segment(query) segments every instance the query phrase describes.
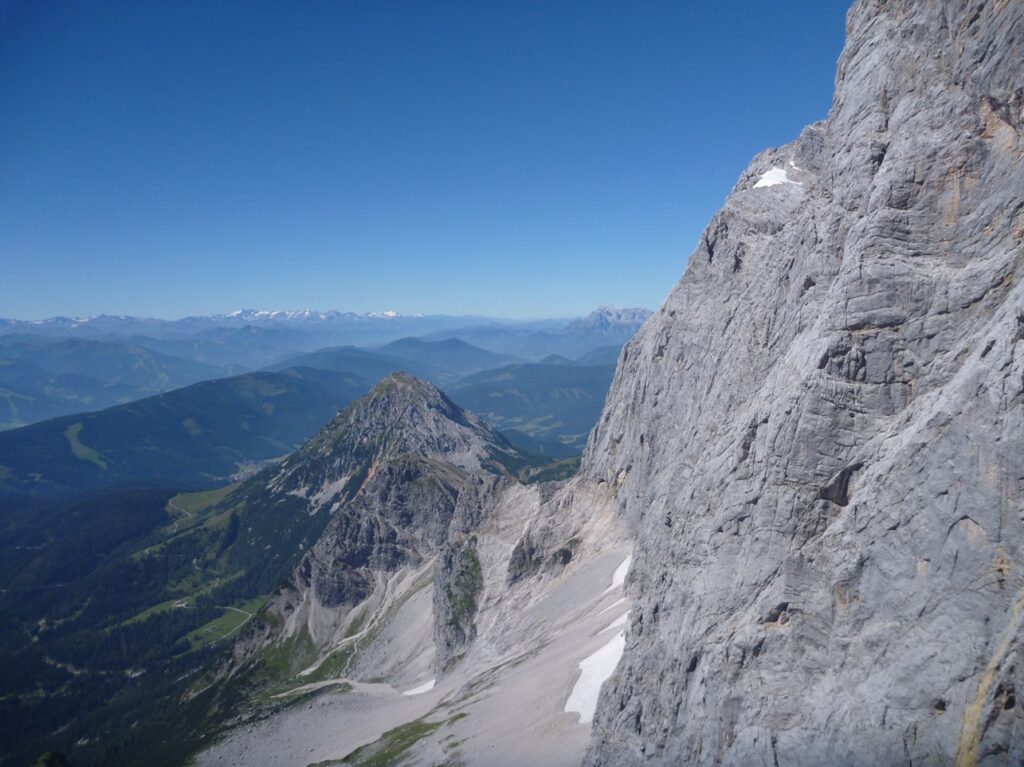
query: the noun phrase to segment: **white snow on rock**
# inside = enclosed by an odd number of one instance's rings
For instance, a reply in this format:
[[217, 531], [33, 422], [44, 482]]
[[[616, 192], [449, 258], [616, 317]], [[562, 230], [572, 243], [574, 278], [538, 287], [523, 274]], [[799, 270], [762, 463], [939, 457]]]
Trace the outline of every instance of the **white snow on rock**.
[[760, 177], [758, 181], [754, 184], [753, 188], [769, 187], [785, 183], [801, 185], [801, 183], [790, 179], [787, 172], [784, 168], [772, 167]]
[[432, 678], [426, 682], [416, 687], [401, 693], [406, 696], [413, 696], [428, 692], [434, 688], [437, 679]]
[[619, 632], [607, 643], [578, 664], [581, 672], [565, 704], [564, 711], [568, 713], [578, 713], [580, 724], [588, 724], [592, 721], [596, 708], [601, 687], [614, 671], [623, 653], [625, 644], [624, 632]]
[[621, 615], [610, 624], [601, 631], [606, 631], [614, 628], [625, 627], [631, 611], [627, 611]]
[[603, 592], [602, 596], [623, 586], [632, 561], [632, 553], [625, 558], [625, 559], [614, 571], [611, 585]]
[[[617, 600], [603, 609], [598, 613], [599, 615], [609, 611], [623, 604], [627, 601], [625, 597], [622, 597]], [[606, 590], [605, 594], [609, 593]]]

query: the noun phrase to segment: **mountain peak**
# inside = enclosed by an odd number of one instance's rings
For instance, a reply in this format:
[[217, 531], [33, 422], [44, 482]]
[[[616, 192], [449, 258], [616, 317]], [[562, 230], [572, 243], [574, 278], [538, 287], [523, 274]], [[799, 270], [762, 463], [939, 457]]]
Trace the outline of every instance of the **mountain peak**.
[[623, 307], [615, 305], [601, 305], [587, 317], [590, 319], [601, 317], [614, 322], [636, 323], [645, 321], [652, 313], [652, 311], [641, 307]]
[[379, 412], [380, 407], [390, 410], [389, 416], [395, 418], [406, 418], [411, 414], [427, 416], [428, 412], [419, 412], [424, 409], [459, 424], [467, 423], [471, 420], [483, 427], [483, 422], [476, 422], [475, 416], [469, 415], [453, 402], [435, 386], [404, 371], [395, 371], [379, 381], [365, 398], [352, 404], [352, 416], [357, 419], [371, 416]]
[[374, 393], [390, 391], [409, 390], [417, 390], [424, 394], [429, 394], [431, 389], [440, 395], [440, 391], [430, 384], [417, 378], [409, 373], [402, 371], [396, 371], [381, 379], [373, 390]]
[[410, 456], [442, 462], [461, 469], [502, 474], [522, 459], [500, 434], [473, 414], [462, 409], [433, 385], [402, 371], [395, 371], [379, 381], [367, 395], [349, 405], [281, 465], [268, 485], [272, 491], [303, 498], [310, 502], [312, 513], [342, 495], [352, 496], [380, 465]]
[[622, 336], [624, 341], [634, 333], [652, 314], [650, 310], [638, 307], [628, 308], [610, 305], [604, 305], [592, 312], [587, 317], [576, 320], [570, 324], [569, 330], [573, 332], [596, 332], [616, 336]]

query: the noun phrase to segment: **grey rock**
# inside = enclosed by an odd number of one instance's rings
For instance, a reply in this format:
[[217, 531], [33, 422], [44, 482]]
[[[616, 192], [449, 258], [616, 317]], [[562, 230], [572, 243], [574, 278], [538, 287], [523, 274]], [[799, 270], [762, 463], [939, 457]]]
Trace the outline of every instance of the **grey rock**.
[[[1024, 757], [1024, 712], [1016, 697], [1024, 685], [1024, 245], [1024, 4], [1016, 0], [942, 2], [859, 0], [851, 10], [829, 119], [808, 128], [792, 143], [757, 156], [705, 231], [683, 277], [662, 307], [625, 348], [607, 403], [583, 460], [582, 474], [615, 490], [620, 510], [638, 537], [628, 591], [635, 601], [622, 662], [601, 693], [587, 765], [804, 765], [1019, 764]], [[774, 167], [792, 182], [757, 186]]]
[[353, 606], [364, 600], [373, 589], [374, 573], [394, 571], [403, 564], [417, 564], [435, 552], [445, 540], [465, 475], [455, 467], [413, 456], [405, 456], [381, 465], [350, 502], [344, 504], [335, 512], [323, 534], [300, 566], [300, 572], [308, 571], [308, 581], [317, 600], [327, 608], [345, 604]]

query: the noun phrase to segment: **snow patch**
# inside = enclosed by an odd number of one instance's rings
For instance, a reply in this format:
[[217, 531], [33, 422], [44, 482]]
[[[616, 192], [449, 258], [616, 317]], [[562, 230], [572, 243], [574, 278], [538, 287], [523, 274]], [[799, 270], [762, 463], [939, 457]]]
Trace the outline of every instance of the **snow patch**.
[[632, 553], [625, 558], [625, 559], [614, 571], [611, 585], [601, 594], [603, 595], [623, 586], [632, 561]]
[[631, 611], [627, 611], [621, 615], [604, 629], [602, 631], [606, 631], [614, 628], [625, 627], [629, 617]]
[[617, 600], [600, 611], [598, 614], [599, 615], [609, 611], [623, 604], [627, 601], [626, 597], [622, 597]]
[[772, 167], [760, 177], [758, 181], [754, 184], [753, 188], [771, 187], [780, 184], [791, 184], [802, 185], [798, 182], [790, 179], [786, 170], [778, 167]]
[[405, 696], [413, 696], [428, 692], [434, 688], [437, 679], [432, 678], [426, 682], [416, 687], [401, 693]]
[[602, 647], [579, 663], [580, 674], [566, 702], [564, 709], [565, 713], [579, 713], [581, 725], [591, 723], [595, 712], [601, 687], [614, 671], [623, 653], [625, 645], [624, 632], [620, 632]]

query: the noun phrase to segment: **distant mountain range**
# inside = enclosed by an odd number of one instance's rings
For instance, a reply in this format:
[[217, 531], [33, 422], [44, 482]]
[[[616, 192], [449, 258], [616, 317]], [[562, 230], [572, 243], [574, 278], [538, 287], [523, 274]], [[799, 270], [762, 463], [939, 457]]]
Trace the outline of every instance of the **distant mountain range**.
[[451, 383], [469, 374], [515, 362], [512, 356], [496, 354], [454, 338], [441, 341], [428, 341], [417, 338], [404, 338], [374, 349], [365, 349], [353, 346], [331, 347], [306, 354], [289, 357], [267, 369], [274, 370], [297, 366], [327, 370], [352, 372], [370, 381], [376, 381], [396, 371], [405, 371], [436, 384]]
[[287, 329], [301, 334], [330, 339], [319, 345], [381, 345], [400, 338], [447, 332], [449, 337], [462, 337], [461, 330], [471, 328], [505, 328], [525, 332], [544, 332], [577, 334], [596, 331], [605, 332], [622, 327], [632, 327], [633, 331], [651, 314], [648, 310], [603, 306], [581, 319], [544, 319], [529, 321], [517, 321], [483, 316], [405, 315], [390, 311], [358, 314], [352, 312], [303, 310], [295, 311], [243, 309], [226, 314], [191, 316], [175, 320], [118, 315], [101, 315], [77, 318], [59, 316], [40, 320], [0, 319], [0, 335], [19, 333], [38, 335], [99, 338], [143, 336], [162, 340], [190, 338], [209, 330], [253, 327], [264, 329]]
[[480, 324], [454, 329], [444, 329], [425, 334], [424, 339], [435, 340], [456, 338], [494, 352], [510, 355], [525, 361], [537, 361], [548, 355], [557, 354], [572, 358], [577, 358], [598, 348], [611, 346], [620, 347], [635, 333], [651, 313], [645, 309], [624, 309], [620, 307], [604, 306], [584, 318], [571, 321], [560, 327], [541, 327], [495, 323]]
[[77, 319], [59, 317], [40, 321], [0, 320], [0, 431], [66, 415], [104, 409], [202, 381], [259, 370], [279, 371], [291, 367], [306, 367], [353, 374], [372, 382], [401, 369], [441, 386], [450, 386], [466, 376], [512, 364], [537, 362], [554, 355], [595, 365], [613, 365], [621, 346], [650, 314], [647, 310], [604, 306], [582, 319], [511, 322], [479, 317], [405, 316], [389, 312], [371, 314], [301, 311], [295, 312], [242, 310], [228, 314], [171, 321], [107, 315]]
[[70, 413], [95, 410], [226, 375], [227, 369], [195, 360], [171, 356], [128, 341], [107, 342], [76, 338], [53, 338], [19, 334], [0, 336], [0, 428], [8, 428]]
[[[320, 331], [378, 339], [377, 344], [408, 335], [418, 335], [436, 330], [490, 322], [514, 322], [481, 316], [405, 315], [390, 311], [367, 313], [304, 310], [292, 311], [243, 309], [224, 314], [190, 316], [173, 320], [122, 315], [101, 315], [74, 318], [61, 316], [38, 320], [0, 319], [0, 334], [16, 332], [51, 335], [116, 336], [146, 335], [160, 338], [189, 337], [201, 332], [217, 328], [239, 328], [247, 326], [266, 328], [290, 328], [305, 332]], [[532, 324], [542, 327], [549, 324], [566, 325], [572, 320], [547, 320]]]

